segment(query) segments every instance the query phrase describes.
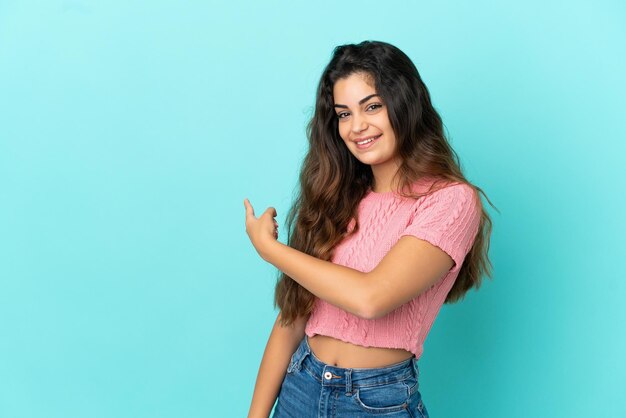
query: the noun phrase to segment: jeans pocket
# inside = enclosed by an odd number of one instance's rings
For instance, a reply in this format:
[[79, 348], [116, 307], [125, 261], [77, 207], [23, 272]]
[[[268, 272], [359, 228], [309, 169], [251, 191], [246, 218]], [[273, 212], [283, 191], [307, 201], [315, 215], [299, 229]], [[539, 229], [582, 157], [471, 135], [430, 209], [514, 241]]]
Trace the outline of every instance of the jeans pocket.
[[408, 392], [409, 396], [413, 395], [415, 392], [419, 390], [419, 382], [417, 377], [410, 377], [402, 381], [407, 385], [408, 389]]
[[382, 385], [359, 387], [355, 392], [354, 398], [358, 405], [364, 410], [371, 413], [385, 413], [403, 410], [408, 408], [409, 392], [409, 387], [404, 381], [400, 381]]

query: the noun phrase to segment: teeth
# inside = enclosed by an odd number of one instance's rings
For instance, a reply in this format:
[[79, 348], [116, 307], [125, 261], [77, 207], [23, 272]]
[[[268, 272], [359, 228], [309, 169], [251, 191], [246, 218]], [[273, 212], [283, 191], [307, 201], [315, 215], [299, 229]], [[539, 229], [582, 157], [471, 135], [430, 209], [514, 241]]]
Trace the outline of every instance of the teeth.
[[357, 144], [362, 145], [370, 142], [374, 140], [375, 139], [377, 138], [375, 137], [371, 138], [370, 138], [361, 142], [357, 142]]

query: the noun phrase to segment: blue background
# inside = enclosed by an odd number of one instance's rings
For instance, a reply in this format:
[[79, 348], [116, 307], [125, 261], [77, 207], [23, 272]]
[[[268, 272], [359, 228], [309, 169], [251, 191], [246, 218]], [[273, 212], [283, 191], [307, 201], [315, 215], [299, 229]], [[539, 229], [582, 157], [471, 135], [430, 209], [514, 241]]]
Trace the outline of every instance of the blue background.
[[421, 392], [432, 417], [626, 417], [625, 273], [624, 171], [626, 90], [626, 4], [622, 1], [432, 1], [257, 2], [155, 1], [5, 1], [0, 2], [0, 416], [4, 418], [45, 417], [235, 417], [247, 414], [260, 361], [276, 314], [271, 304], [277, 271], [258, 257], [245, 233], [243, 198], [249, 197], [257, 214], [274, 205], [282, 232], [306, 146], [304, 127], [312, 113], [316, 83], [335, 45], [371, 39], [387, 41], [407, 52], [421, 72], [470, 181], [483, 188], [500, 213], [488, 206], [494, 225], [490, 252], [496, 274], [458, 305], [444, 306], [429, 336], [421, 362]]

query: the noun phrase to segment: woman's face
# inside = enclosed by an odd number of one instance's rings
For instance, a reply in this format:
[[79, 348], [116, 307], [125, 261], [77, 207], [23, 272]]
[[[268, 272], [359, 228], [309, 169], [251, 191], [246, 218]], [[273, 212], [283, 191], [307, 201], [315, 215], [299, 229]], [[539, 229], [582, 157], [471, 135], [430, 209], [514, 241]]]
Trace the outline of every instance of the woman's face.
[[[372, 168], [386, 166], [397, 167], [396, 148], [396, 138], [388, 117], [387, 108], [381, 97], [377, 95], [373, 82], [365, 73], [355, 73], [336, 81], [333, 88], [334, 109], [338, 119], [338, 129], [341, 137], [351, 153], [361, 162], [372, 166]], [[364, 140], [370, 141], [363, 144]]]

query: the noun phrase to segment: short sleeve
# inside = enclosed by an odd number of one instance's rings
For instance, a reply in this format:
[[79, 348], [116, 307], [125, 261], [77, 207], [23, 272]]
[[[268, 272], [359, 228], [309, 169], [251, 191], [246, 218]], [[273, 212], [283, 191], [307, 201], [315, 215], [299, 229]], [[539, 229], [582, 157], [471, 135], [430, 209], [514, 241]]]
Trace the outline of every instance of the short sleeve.
[[450, 271], [459, 270], [467, 254], [473, 245], [479, 226], [482, 213], [479, 198], [473, 187], [463, 183], [456, 183], [418, 199], [412, 209], [411, 217], [405, 229], [401, 232], [400, 236], [411, 235], [423, 240], [427, 241], [443, 250], [454, 260], [455, 264]]

